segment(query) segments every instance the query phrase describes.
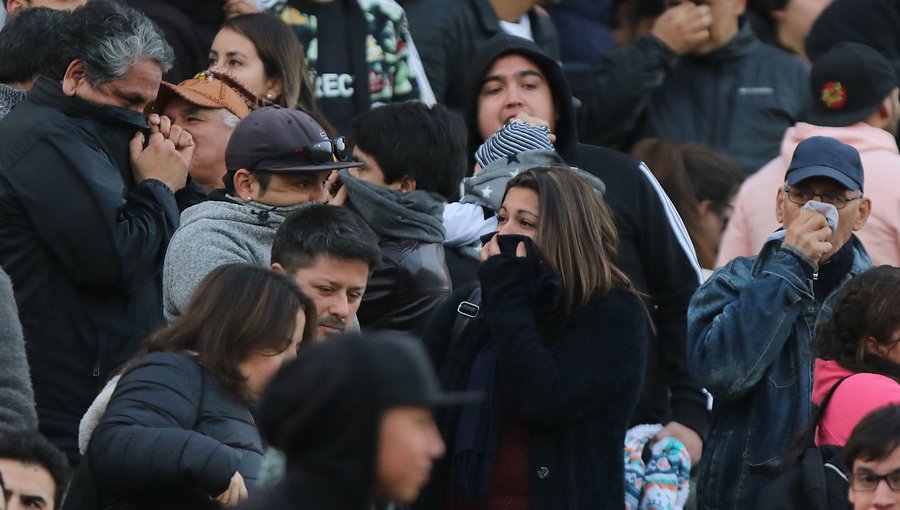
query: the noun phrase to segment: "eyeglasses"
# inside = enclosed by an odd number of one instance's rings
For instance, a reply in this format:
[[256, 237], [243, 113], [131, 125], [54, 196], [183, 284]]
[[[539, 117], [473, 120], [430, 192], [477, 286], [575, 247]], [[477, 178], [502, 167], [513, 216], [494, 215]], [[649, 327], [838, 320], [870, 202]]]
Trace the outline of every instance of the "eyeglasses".
[[900, 492], [900, 468], [885, 475], [879, 475], [869, 472], [860, 472], [849, 474], [851, 488], [855, 491], [864, 492], [871, 492], [876, 490], [880, 482], [884, 480], [892, 491]]
[[810, 200], [817, 197], [823, 202], [832, 205], [837, 209], [842, 209], [846, 207], [849, 202], [863, 198], [862, 194], [852, 197], [847, 197], [843, 195], [836, 195], [813, 192], [809, 190], [796, 187], [785, 186], [784, 191], [788, 195], [788, 199], [792, 202], [799, 205], [804, 205]]
[[309, 146], [304, 146], [295, 148], [272, 154], [267, 155], [261, 160], [273, 160], [282, 158], [293, 155], [306, 154], [313, 165], [324, 165], [335, 162], [335, 158], [340, 162], [347, 162], [352, 156], [352, 147], [349, 138], [341, 136], [332, 140], [324, 140]]

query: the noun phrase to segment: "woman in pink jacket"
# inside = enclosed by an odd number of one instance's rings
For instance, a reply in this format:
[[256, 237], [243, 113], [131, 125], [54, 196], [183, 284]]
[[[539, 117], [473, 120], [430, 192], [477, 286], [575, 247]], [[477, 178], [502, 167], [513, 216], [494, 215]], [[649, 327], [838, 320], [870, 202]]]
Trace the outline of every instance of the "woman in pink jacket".
[[816, 435], [816, 445], [845, 445], [850, 433], [860, 420], [872, 411], [889, 404], [900, 403], [900, 267], [880, 266], [861, 274], [847, 283], [835, 302], [831, 318], [816, 337], [816, 355], [812, 401], [818, 406], [834, 385], [840, 382], [819, 423]]

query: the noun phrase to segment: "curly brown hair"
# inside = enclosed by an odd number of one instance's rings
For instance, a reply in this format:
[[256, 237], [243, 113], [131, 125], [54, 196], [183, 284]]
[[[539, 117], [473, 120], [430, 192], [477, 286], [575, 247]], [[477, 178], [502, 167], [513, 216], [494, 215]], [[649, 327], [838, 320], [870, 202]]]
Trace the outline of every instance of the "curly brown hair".
[[872, 339], [880, 345], [889, 348], [896, 342], [893, 337], [900, 328], [900, 268], [884, 265], [869, 270], [857, 276], [844, 285], [836, 299], [831, 318], [819, 329], [815, 343], [816, 357], [835, 361], [847, 370], [882, 374], [900, 381], [900, 366], [890, 362], [871, 350]]

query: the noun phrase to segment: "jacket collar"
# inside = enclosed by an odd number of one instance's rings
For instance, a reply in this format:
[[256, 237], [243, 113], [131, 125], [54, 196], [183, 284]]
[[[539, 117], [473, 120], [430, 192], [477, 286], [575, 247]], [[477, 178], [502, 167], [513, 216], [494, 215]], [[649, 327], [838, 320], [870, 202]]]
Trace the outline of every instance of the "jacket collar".
[[738, 59], [751, 52], [761, 43], [753, 31], [748, 21], [742, 18], [740, 21], [739, 29], [736, 35], [723, 46], [706, 55], [691, 57], [691, 59], [711, 63], [725, 62]]
[[[872, 267], [872, 264], [865, 248], [855, 235], [852, 235], [848, 241], [851, 245], [853, 253], [853, 258], [850, 270], [842, 280], [843, 283], [862, 272]], [[768, 240], [760, 252], [753, 266], [752, 274], [757, 275], [761, 273], [763, 265], [777, 253], [783, 241], [782, 238]], [[795, 275], [790, 280], [793, 285], [807, 294], [812, 298], [813, 295], [811, 282], [805, 276], [799, 276]], [[836, 293], [832, 291], [832, 296]]]

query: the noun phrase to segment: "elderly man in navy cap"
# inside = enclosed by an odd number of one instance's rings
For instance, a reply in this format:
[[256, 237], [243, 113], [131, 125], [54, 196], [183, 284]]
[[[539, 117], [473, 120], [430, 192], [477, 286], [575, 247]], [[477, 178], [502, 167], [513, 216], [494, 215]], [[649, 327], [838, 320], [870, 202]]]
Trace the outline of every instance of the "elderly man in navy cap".
[[688, 363], [696, 377], [715, 397], [712, 423], [700, 469], [697, 508], [712, 509], [750, 509], [761, 486], [780, 469], [791, 438], [806, 427], [811, 413], [810, 399], [813, 367], [811, 344], [816, 324], [830, 313], [830, 304], [842, 283], [871, 266], [865, 250], [853, 233], [865, 224], [871, 208], [870, 200], [863, 195], [864, 173], [857, 150], [833, 138], [811, 137], [798, 145], [776, 199], [776, 215], [783, 228], [773, 234], [756, 257], [739, 257], [718, 271], [694, 294], [688, 313]]

